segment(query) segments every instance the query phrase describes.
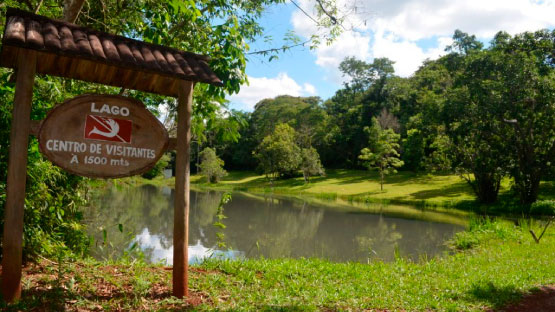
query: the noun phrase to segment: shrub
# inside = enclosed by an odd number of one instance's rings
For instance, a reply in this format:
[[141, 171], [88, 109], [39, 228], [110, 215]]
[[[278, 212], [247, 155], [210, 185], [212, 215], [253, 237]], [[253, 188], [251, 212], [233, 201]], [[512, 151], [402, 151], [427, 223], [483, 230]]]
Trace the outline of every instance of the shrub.
[[537, 201], [531, 205], [530, 212], [531, 215], [553, 216], [555, 216], [555, 200], [539, 200], [541, 201]]
[[210, 183], [217, 183], [223, 177], [227, 175], [227, 172], [223, 169], [224, 161], [219, 158], [216, 153], [213, 149], [206, 147], [200, 154], [201, 159], [201, 163], [199, 166], [202, 176], [203, 174]]

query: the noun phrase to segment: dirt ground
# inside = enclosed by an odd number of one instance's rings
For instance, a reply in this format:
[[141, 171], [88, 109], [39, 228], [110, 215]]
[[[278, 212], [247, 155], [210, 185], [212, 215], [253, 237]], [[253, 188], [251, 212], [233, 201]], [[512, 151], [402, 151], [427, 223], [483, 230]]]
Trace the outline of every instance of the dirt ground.
[[515, 304], [510, 305], [497, 311], [502, 312], [555, 312], [555, 286], [545, 286], [537, 292], [524, 297], [521, 301]]

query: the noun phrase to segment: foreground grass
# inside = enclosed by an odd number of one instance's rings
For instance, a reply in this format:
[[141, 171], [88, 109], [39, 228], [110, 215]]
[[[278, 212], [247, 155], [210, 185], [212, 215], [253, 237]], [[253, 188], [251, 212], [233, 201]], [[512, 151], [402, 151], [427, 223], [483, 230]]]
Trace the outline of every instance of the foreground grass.
[[[391, 263], [375, 262], [366, 264], [354, 263], [336, 263], [315, 259], [260, 259], [240, 261], [208, 260], [192, 269], [190, 282], [191, 296], [187, 302], [170, 296], [171, 271], [166, 267], [146, 265], [140, 262], [99, 263], [89, 260], [85, 261], [54, 263], [44, 260], [40, 265], [28, 266], [25, 271], [23, 300], [18, 304], [10, 307], [0, 306], [8, 310], [71, 310], [75, 311], [108, 310], [195, 310], [264, 310], [268, 311], [357, 310], [365, 309], [423, 311], [482, 311], [492, 308], [496, 309], [517, 300], [541, 286], [555, 283], [555, 229], [549, 228], [539, 244], [535, 244], [528, 232], [529, 227], [501, 221], [472, 222], [469, 231], [458, 234], [452, 242], [453, 247], [465, 248], [444, 257], [416, 263], [400, 258]], [[531, 226], [537, 231], [539, 223]]]

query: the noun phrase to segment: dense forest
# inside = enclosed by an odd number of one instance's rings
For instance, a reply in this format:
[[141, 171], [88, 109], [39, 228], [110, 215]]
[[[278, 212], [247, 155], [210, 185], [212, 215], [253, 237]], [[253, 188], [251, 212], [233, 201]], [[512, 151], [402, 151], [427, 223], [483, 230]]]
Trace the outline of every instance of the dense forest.
[[[289, 176], [303, 167], [303, 149], [315, 149], [324, 168], [363, 168], [368, 157], [375, 157], [380, 149], [390, 150], [380, 152], [390, 160], [383, 168], [444, 173], [457, 173], [469, 182], [481, 202], [490, 203], [496, 201], [501, 181], [505, 177], [512, 178], [514, 190], [522, 203], [528, 204], [536, 201], [540, 180], [554, 178], [555, 141], [555, 31], [544, 30], [512, 36], [500, 31], [487, 47], [474, 36], [457, 30], [453, 37], [453, 44], [447, 48], [447, 54], [439, 59], [426, 61], [411, 77], [403, 78], [395, 75], [392, 61], [386, 58], [374, 59], [371, 63], [347, 57], [339, 66], [347, 81], [333, 97], [324, 101], [317, 97], [294, 97], [286, 95], [260, 101], [252, 113], [230, 112], [221, 119], [238, 125], [240, 138], [223, 138], [233, 132], [221, 122], [206, 133], [212, 136], [202, 144], [214, 147], [225, 162], [227, 170], [256, 170], [281, 176]], [[273, 157], [274, 164], [266, 163]]]

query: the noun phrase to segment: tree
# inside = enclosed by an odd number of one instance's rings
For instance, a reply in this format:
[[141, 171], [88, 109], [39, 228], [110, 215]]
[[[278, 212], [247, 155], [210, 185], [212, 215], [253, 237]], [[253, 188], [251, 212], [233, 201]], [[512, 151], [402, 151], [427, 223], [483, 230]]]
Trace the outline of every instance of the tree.
[[275, 177], [282, 176], [292, 176], [301, 163], [301, 151], [295, 141], [295, 130], [287, 124], [278, 124], [273, 133], [265, 137], [255, 151], [254, 156], [259, 162], [259, 166], [266, 175], [271, 175]]
[[265, 137], [274, 131], [275, 125], [282, 123], [286, 123], [296, 130], [297, 132], [305, 127], [309, 136], [315, 135], [325, 131], [321, 125], [327, 116], [321, 104], [321, 99], [318, 97], [297, 97], [286, 95], [282, 95], [271, 99], [265, 99], [258, 102], [255, 107], [251, 117], [251, 125], [256, 135], [256, 139], [260, 142]]
[[392, 129], [382, 129], [377, 119], [373, 117], [372, 122], [372, 126], [365, 129], [370, 137], [370, 147], [362, 149], [359, 158], [368, 169], [377, 169], [380, 175], [380, 186], [383, 192], [384, 175], [396, 173], [396, 168], [400, 167], [405, 163], [399, 159], [400, 154], [398, 152], [400, 135], [395, 133]]
[[302, 162], [301, 163], [301, 170], [303, 171], [303, 175], [305, 183], [309, 183], [310, 176], [317, 175], [324, 175], [325, 173], [324, 169], [321, 164], [318, 152], [314, 148], [311, 147], [307, 148], [303, 148], [301, 151]]
[[324, 139], [326, 144], [324, 148], [320, 149], [323, 162], [326, 166], [345, 167], [359, 167], [358, 156], [361, 150], [367, 143], [367, 136], [363, 128], [371, 125], [371, 116], [378, 116], [385, 107], [393, 115], [398, 108], [388, 107], [396, 101], [389, 102], [387, 98], [388, 92], [394, 92], [394, 90], [387, 88], [388, 84], [393, 81], [398, 82], [394, 75], [393, 62], [386, 58], [376, 58], [370, 63], [347, 56], [340, 65], [340, 71], [349, 79], [344, 88], [337, 91], [333, 97], [324, 103], [329, 118], [327, 130]]
[[490, 97], [489, 89], [500, 81], [490, 79], [484, 80], [478, 78], [481, 72], [487, 74], [489, 68], [483, 63], [477, 63], [483, 54], [477, 53], [464, 60], [465, 67], [455, 83], [455, 87], [449, 95], [445, 109], [447, 129], [447, 134], [452, 142], [452, 150], [455, 157], [455, 163], [456, 171], [469, 183], [480, 202], [485, 203], [491, 203], [496, 202], [502, 178], [506, 175], [508, 163], [506, 139], [500, 132], [501, 122], [495, 116], [490, 108], [494, 99]]
[[432, 61], [426, 61], [407, 82], [410, 87], [410, 91], [405, 91], [400, 103], [399, 112], [401, 126], [401, 135], [403, 139], [402, 150], [402, 158], [405, 163], [404, 168], [414, 170], [426, 170], [430, 168], [445, 169], [450, 161], [450, 153], [446, 153], [443, 144], [439, 144], [445, 136], [445, 106], [448, 95], [452, 88], [453, 78], [458, 70], [450, 71], [445, 64], [445, 58]]
[[483, 46], [481, 42], [477, 40], [475, 35], [470, 35], [458, 29], [454, 31], [453, 40], [453, 44], [446, 47], [445, 51], [449, 52], [453, 52], [461, 54], [467, 54], [476, 51], [482, 50]]
[[497, 100], [491, 102], [492, 110], [501, 124], [500, 133], [506, 140], [507, 147], [506, 151], [510, 152], [512, 160], [510, 170], [511, 175], [514, 179], [514, 188], [519, 195], [521, 203], [528, 204], [535, 202], [538, 196], [540, 182], [543, 176], [553, 168], [555, 159], [555, 54], [555, 31], [542, 30], [532, 33], [528, 32], [511, 37], [503, 32], [497, 34], [493, 42], [491, 50], [487, 55], [488, 64], [491, 64], [491, 71], [488, 75], [494, 79], [502, 80], [502, 84], [495, 84], [487, 91], [491, 98]]
[[206, 147], [200, 154], [201, 162], [199, 166], [201, 174], [205, 176], [207, 181], [211, 183], [218, 183], [221, 178], [227, 175], [227, 172], [223, 169], [224, 161], [220, 159], [212, 148]]
[[491, 195], [478, 195], [488, 202], [494, 201], [501, 176], [508, 172], [514, 179], [514, 187], [523, 204], [531, 204], [537, 199], [540, 181], [545, 173], [550, 171], [555, 154], [555, 64], [553, 53], [555, 47], [555, 31], [544, 30], [533, 33], [523, 33], [514, 37], [502, 32], [496, 35], [489, 50], [476, 51], [464, 57], [462, 73], [458, 76], [454, 94], [456, 98], [453, 107], [460, 105], [451, 124], [451, 133], [458, 132], [461, 138], [453, 145], [464, 154], [469, 162], [465, 167], [480, 171], [479, 175], [474, 174], [477, 184], [481, 178], [491, 185], [483, 190]]

